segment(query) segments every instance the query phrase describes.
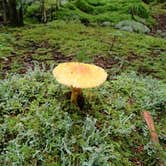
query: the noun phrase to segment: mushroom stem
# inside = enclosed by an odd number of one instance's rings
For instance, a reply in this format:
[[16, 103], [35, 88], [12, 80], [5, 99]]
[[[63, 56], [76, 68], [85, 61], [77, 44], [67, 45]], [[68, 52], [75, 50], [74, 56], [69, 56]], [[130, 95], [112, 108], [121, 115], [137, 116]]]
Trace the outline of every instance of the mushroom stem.
[[82, 90], [79, 88], [73, 88], [72, 86], [71, 93], [71, 102], [75, 104], [77, 104], [77, 100], [78, 96], [82, 94]]

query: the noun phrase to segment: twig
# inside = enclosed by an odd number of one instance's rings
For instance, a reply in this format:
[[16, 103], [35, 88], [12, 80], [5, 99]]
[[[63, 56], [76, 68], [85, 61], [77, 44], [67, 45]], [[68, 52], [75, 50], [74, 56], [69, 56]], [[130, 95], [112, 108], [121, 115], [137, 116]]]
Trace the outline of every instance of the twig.
[[[148, 126], [150, 133], [151, 137], [151, 141], [156, 144], [159, 144], [159, 139], [156, 131], [155, 128], [153, 119], [150, 113], [151, 112], [146, 111], [142, 111], [144, 112], [142, 113], [145, 120]], [[159, 166], [164, 166], [163, 161], [159, 160]]]
[[152, 142], [157, 143], [159, 143], [159, 141], [157, 133], [156, 133], [153, 119], [150, 113], [151, 112], [145, 111], [143, 111], [143, 116], [148, 126], [150, 133]]

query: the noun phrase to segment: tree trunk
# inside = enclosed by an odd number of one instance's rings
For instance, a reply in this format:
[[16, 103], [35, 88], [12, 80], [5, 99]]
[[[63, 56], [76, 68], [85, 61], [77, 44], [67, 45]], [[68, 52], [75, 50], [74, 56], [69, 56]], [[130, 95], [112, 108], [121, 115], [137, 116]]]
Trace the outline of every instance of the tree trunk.
[[6, 0], [3, 0], [2, 3], [3, 16], [3, 20], [4, 24], [7, 24], [9, 21], [9, 9], [8, 4]]
[[56, 9], [58, 10], [62, 5], [62, 0], [56, 0]]
[[42, 18], [41, 19], [42, 23], [46, 23], [47, 21], [47, 17], [45, 5], [45, 0], [41, 0], [41, 12]]
[[17, 3], [16, 5], [16, 0], [8, 0], [9, 10], [9, 17], [10, 25], [15, 26], [17, 26], [19, 24], [18, 17], [18, 13], [16, 7]]
[[23, 10], [22, 3], [18, 11], [18, 18], [19, 26], [20, 26], [24, 25], [23, 18]]
[[23, 18], [22, 3], [20, 8], [19, 9], [18, 11], [17, 9], [17, 4], [16, 0], [8, 0], [9, 17], [9, 24], [13, 26], [22, 26], [23, 24]]

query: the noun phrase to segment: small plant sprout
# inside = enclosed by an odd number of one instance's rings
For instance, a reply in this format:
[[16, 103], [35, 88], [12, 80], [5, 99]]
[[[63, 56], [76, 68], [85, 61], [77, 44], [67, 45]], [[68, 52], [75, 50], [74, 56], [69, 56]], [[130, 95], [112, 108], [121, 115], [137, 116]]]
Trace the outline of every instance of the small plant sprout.
[[77, 62], [68, 62], [66, 63], [62, 63], [57, 66], [53, 71], [53, 74], [57, 81], [60, 83], [70, 87], [71, 89], [71, 102], [77, 104], [77, 97], [82, 94], [82, 89], [85, 88], [91, 88], [96, 87], [100, 85], [106, 80], [107, 76], [107, 75], [106, 71], [102, 68], [92, 64], [81, 63]]

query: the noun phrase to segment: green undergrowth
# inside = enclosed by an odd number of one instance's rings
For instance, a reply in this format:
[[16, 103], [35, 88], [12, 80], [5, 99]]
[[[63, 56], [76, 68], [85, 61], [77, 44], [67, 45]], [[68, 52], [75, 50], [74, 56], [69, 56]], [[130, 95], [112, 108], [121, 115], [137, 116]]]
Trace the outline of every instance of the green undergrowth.
[[162, 2], [164, 3], [158, 3], [154, 5], [153, 4], [150, 8], [152, 9], [152, 15], [156, 16], [155, 15], [163, 14], [161, 15], [166, 15], [166, 9], [165, 11], [166, 3], [166, 2]]
[[[69, 89], [57, 83], [53, 77], [52, 72], [43, 70], [37, 67], [32, 71], [31, 69], [26, 75], [8, 75], [6, 79], [0, 81], [0, 148], [1, 153], [0, 160], [1, 165], [52, 165], [63, 166], [68, 165], [81, 166], [104, 165], [102, 166], [113, 165], [135, 165], [135, 161], [145, 165], [157, 165], [160, 159], [164, 162], [165, 154], [164, 149], [166, 130], [165, 112], [166, 96], [166, 85], [161, 81], [147, 77], [137, 76], [134, 72], [130, 73], [124, 73], [107, 80], [102, 87], [94, 89], [89, 89], [82, 91], [86, 102], [81, 110], [71, 104], [67, 94]], [[150, 141], [149, 131], [140, 113], [145, 110], [150, 111], [154, 119], [156, 128], [160, 141], [160, 145], [153, 145]]]
[[165, 74], [166, 69], [165, 65], [166, 61], [166, 40], [159, 38], [147, 35], [127, 32], [113, 29], [114, 28], [95, 26], [96, 27], [86, 26], [79, 23], [60, 21], [55, 21], [44, 25], [38, 24], [28, 25], [22, 28], [8, 28], [0, 34], [1, 41], [0, 50], [0, 67], [2, 72], [7, 70], [7, 72], [21, 72], [29, 67], [29, 62], [34, 61], [43, 62], [48, 65], [52, 64], [56, 64], [62, 61], [67, 61], [69, 60], [64, 58], [69, 58], [75, 61], [98, 63], [97, 57], [101, 57], [105, 59], [105, 63], [110, 63], [109, 69], [113, 75], [118, 72], [134, 70], [139, 73], [151, 75], [156, 78], [165, 79], [166, 73]]
[[10, 54], [13, 50], [12, 46], [15, 41], [15, 37], [14, 39], [13, 36], [10, 34], [4, 33], [0, 33], [0, 57], [5, 57], [10, 55]]
[[135, 19], [139, 20], [137, 21], [142, 21], [148, 25], [152, 25], [154, 22], [153, 18], [152, 18], [150, 13], [149, 6], [144, 3], [140, 0], [127, 0], [129, 1], [121, 0], [92, 0], [94, 1], [88, 0], [77, 0], [68, 3], [61, 7], [59, 11], [57, 11], [55, 15], [57, 19], [72, 20], [76, 20], [86, 24], [97, 23], [99, 24], [103, 22], [108, 21], [114, 24], [124, 20], [131, 20], [132, 18], [131, 14], [136, 15]]

